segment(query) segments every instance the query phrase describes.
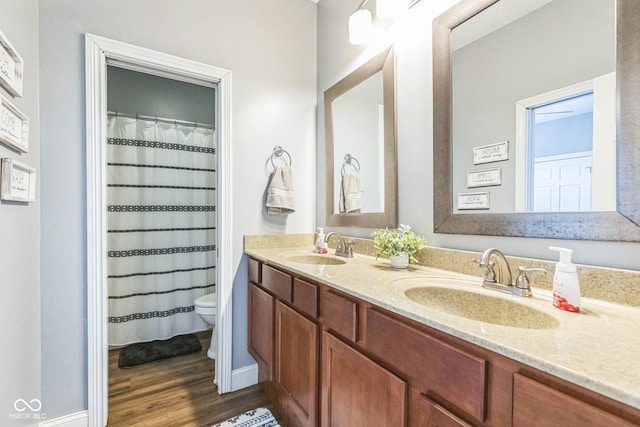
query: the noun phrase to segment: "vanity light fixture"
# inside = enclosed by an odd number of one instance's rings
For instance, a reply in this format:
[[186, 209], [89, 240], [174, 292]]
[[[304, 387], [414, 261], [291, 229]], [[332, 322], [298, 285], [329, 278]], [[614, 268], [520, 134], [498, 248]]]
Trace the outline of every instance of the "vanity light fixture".
[[[363, 0], [357, 9], [349, 18], [349, 42], [354, 45], [364, 44], [370, 40], [373, 34], [372, 16], [370, 10], [363, 8], [369, 0]], [[395, 20], [400, 19], [405, 12], [416, 4], [422, 0], [376, 0], [376, 17], [386, 20], [393, 23]]]
[[350, 15], [348, 24], [349, 26], [349, 40], [351, 44], [357, 45], [362, 44], [368, 41], [372, 32], [372, 21], [371, 12], [367, 9], [363, 9], [368, 0], [363, 0], [363, 1], [355, 12]]

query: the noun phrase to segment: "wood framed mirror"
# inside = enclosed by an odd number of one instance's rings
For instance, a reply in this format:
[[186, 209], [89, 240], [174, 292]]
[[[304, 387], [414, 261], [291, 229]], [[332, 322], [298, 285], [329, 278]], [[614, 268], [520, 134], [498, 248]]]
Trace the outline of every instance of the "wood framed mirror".
[[[397, 227], [397, 173], [395, 107], [395, 65], [393, 48], [389, 47], [362, 65], [324, 92], [326, 168], [326, 224], [332, 226], [356, 226], [366, 228]], [[347, 174], [351, 182], [346, 181]]]
[[478, 213], [459, 213], [454, 207], [453, 174], [453, 112], [455, 108], [452, 93], [452, 30], [502, 0], [463, 0], [433, 21], [434, 151], [434, 231], [438, 233], [528, 237], [585, 240], [630, 241], [640, 241], [640, 191], [637, 185], [640, 180], [640, 105], [637, 101], [640, 97], [640, 26], [637, 21], [640, 11], [640, 2], [633, 0], [615, 0], [615, 25], [616, 135], [616, 211], [566, 212]]

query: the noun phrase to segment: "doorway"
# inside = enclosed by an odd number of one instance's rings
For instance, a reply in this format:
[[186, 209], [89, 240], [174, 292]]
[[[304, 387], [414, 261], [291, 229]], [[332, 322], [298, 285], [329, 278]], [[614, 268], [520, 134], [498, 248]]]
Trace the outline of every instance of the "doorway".
[[529, 120], [529, 132], [527, 166], [527, 180], [526, 195], [528, 212], [557, 212], [590, 211], [592, 194], [593, 136], [593, 90], [566, 98], [556, 99], [544, 104], [528, 108]]
[[[516, 102], [515, 169], [515, 212], [546, 211], [550, 208], [554, 211], [611, 211], [616, 209], [616, 98], [615, 71], [587, 81], [544, 93]], [[556, 198], [549, 187], [539, 191], [540, 209], [534, 207], [535, 189], [531, 182], [536, 168], [534, 157], [541, 157], [538, 167], [540, 173], [548, 175], [550, 179], [547, 183], [558, 189], [565, 184], [551, 176], [553, 172], [565, 171], [567, 203], [555, 203]], [[571, 129], [568, 133], [552, 141], [545, 153], [537, 153], [530, 141], [537, 131], [543, 127]], [[549, 125], [554, 121], [560, 124], [563, 120], [574, 124], [587, 121], [587, 128], [579, 131], [563, 126]], [[583, 134], [582, 141], [589, 140], [588, 148], [570, 142]], [[570, 164], [564, 165], [567, 151], [572, 151]], [[536, 117], [543, 118], [538, 126]]]
[[112, 66], [107, 66], [107, 169], [108, 330], [109, 347], [121, 347], [136, 343], [166, 340], [178, 336], [206, 330], [208, 325], [195, 310], [194, 301], [204, 295], [215, 294], [217, 251], [217, 193], [216, 189], [217, 139], [215, 124], [215, 89]]
[[93, 427], [106, 426], [108, 411], [107, 404], [108, 368], [107, 323], [106, 236], [107, 232], [106, 209], [106, 156], [105, 152], [107, 107], [106, 99], [107, 75], [107, 64], [126, 69], [209, 87], [216, 87], [217, 92], [218, 154], [218, 201], [219, 207], [217, 221], [219, 247], [217, 265], [217, 305], [218, 351], [216, 361], [216, 377], [219, 393], [231, 392], [232, 332], [232, 289], [233, 269], [231, 255], [232, 208], [231, 203], [231, 71], [90, 34], [85, 34], [86, 114], [87, 210], [87, 269], [88, 403], [89, 425]]

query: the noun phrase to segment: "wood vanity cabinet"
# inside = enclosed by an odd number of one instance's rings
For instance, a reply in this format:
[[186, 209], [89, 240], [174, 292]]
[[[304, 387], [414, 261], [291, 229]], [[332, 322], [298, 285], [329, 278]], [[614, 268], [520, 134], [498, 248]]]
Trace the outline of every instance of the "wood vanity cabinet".
[[249, 264], [248, 309], [248, 348], [249, 352], [257, 362], [259, 371], [259, 382], [263, 383], [272, 381], [273, 376], [273, 366], [274, 336], [273, 332], [274, 306], [275, 301], [274, 297], [258, 286], [261, 281], [261, 266], [256, 260], [250, 259]]
[[407, 383], [362, 354], [330, 333], [325, 331], [322, 338], [322, 373], [321, 426], [326, 427], [371, 427], [406, 426], [407, 414]]
[[[587, 391], [562, 382], [556, 385], [555, 379], [549, 379], [547, 384], [544, 380], [534, 379], [516, 372], [514, 376], [513, 411], [513, 427], [562, 426], [617, 427], [628, 427], [640, 425], [640, 418], [622, 407], [617, 407], [616, 403], [598, 397]], [[627, 415], [629, 419], [620, 418]], [[604, 409], [608, 403], [610, 408]], [[590, 399], [596, 404], [590, 404]]]
[[277, 300], [275, 310], [275, 374], [274, 383], [278, 401], [281, 405], [280, 411], [289, 426], [316, 426], [318, 410], [318, 383], [319, 329], [318, 325], [281, 302]]
[[[318, 315], [317, 285], [293, 277], [289, 274], [265, 265], [259, 264], [261, 283], [255, 283], [250, 277], [248, 298], [249, 328], [249, 351], [257, 360], [259, 372], [259, 382], [263, 384], [265, 392], [274, 403], [287, 426], [293, 427], [297, 426], [314, 427], [318, 425], [318, 389], [319, 325], [313, 318]], [[250, 266], [257, 260], [249, 259]]]
[[640, 410], [628, 406], [473, 344], [324, 285], [316, 283], [250, 259], [249, 268], [249, 350], [258, 362], [260, 382], [289, 427], [304, 426], [340, 427], [374, 426], [389, 427], [481, 427], [578, 426], [640, 426]]

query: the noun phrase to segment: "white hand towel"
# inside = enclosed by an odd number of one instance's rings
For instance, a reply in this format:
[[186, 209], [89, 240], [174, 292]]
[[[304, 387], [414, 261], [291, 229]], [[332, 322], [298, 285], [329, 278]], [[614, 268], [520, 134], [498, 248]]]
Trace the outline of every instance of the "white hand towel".
[[339, 211], [343, 213], [355, 213], [360, 212], [364, 204], [364, 191], [361, 182], [360, 176], [358, 173], [349, 171], [344, 173], [342, 176], [342, 180], [340, 190]]
[[276, 166], [271, 176], [269, 186], [267, 190], [266, 206], [268, 214], [277, 215], [287, 215], [295, 211], [295, 197], [293, 189], [292, 171], [290, 167], [280, 166]]

